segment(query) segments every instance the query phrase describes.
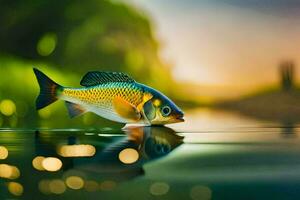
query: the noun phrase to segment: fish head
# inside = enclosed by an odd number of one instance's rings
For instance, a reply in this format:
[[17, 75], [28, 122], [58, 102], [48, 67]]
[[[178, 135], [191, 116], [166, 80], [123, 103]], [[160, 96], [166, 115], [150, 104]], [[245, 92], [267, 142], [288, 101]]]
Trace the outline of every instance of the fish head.
[[151, 124], [156, 125], [161, 125], [173, 123], [182, 122], [184, 121], [183, 116], [184, 118], [184, 114], [183, 112], [173, 101], [163, 94], [157, 91], [153, 90], [152, 93], [153, 97], [144, 104], [143, 109], [144, 115], [145, 117]]

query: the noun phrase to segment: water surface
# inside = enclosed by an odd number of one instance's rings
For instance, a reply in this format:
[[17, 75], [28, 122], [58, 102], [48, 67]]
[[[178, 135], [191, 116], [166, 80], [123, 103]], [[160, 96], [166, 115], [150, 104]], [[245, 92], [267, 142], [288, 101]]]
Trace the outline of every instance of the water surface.
[[74, 129], [17, 129], [3, 128], [0, 132], [0, 180], [1, 199], [128, 199], [257, 199], [299, 199], [300, 177], [300, 143], [299, 134], [300, 128], [297, 124], [265, 122], [247, 118], [231, 113], [202, 109], [188, 112], [185, 123], [171, 125], [167, 127], [130, 127], [123, 129], [108, 127], [100, 127], [94, 130]]

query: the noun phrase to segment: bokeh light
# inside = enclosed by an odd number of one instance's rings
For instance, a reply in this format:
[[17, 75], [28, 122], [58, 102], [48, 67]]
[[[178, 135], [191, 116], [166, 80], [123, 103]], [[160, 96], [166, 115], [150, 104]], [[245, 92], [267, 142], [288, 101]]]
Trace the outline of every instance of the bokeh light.
[[100, 189], [104, 191], [110, 191], [114, 189], [116, 187], [117, 183], [114, 181], [110, 180], [106, 180], [101, 183], [100, 184]]
[[153, 183], [150, 187], [150, 193], [153, 195], [158, 196], [166, 194], [169, 191], [170, 187], [167, 183], [163, 182], [155, 182], [157, 183]]
[[11, 100], [7, 99], [5, 99], [1, 101], [0, 106], [0, 110], [3, 115], [7, 116], [11, 116], [16, 111], [16, 107], [15, 103]]
[[194, 200], [208, 200], [212, 198], [212, 192], [210, 188], [206, 186], [197, 185], [193, 187], [192, 187], [190, 191], [190, 197]]
[[82, 178], [78, 176], [69, 176], [71, 177], [67, 177], [66, 180], [66, 185], [70, 188], [76, 190], [83, 188], [84, 184], [84, 182]]
[[52, 33], [47, 33], [38, 41], [37, 48], [37, 52], [42, 56], [47, 56], [49, 55], [55, 50], [57, 42], [57, 38], [56, 34]]
[[50, 191], [50, 180], [43, 180], [39, 181], [38, 187], [41, 193], [42, 192], [44, 194], [48, 194], [52, 193]]
[[45, 158], [42, 162], [42, 167], [46, 170], [52, 172], [60, 170], [62, 166], [62, 163], [60, 159], [53, 157], [49, 157]]
[[64, 157], [89, 157], [94, 156], [95, 152], [96, 154], [96, 149], [94, 146], [87, 144], [82, 144], [78, 145], [64, 145], [58, 148], [58, 154]]
[[17, 167], [5, 164], [0, 164], [0, 177], [10, 179], [15, 179], [19, 177], [20, 176], [20, 172], [18, 168]]
[[125, 148], [127, 149], [123, 149], [119, 154], [119, 159], [122, 163], [129, 164], [135, 163], [139, 158], [139, 154], [136, 149], [130, 148]]
[[65, 184], [62, 180], [58, 179], [53, 179], [55, 180], [51, 180], [49, 183], [49, 189], [51, 193], [57, 194], [61, 194], [65, 192], [66, 188]]
[[2, 146], [0, 146], [0, 159], [6, 159], [8, 156], [8, 151], [6, 147]]
[[99, 188], [99, 184], [95, 181], [91, 180], [87, 180], [89, 181], [85, 181], [84, 187], [86, 191], [91, 192], [97, 191]]
[[45, 169], [42, 164], [42, 163], [45, 158], [46, 157], [40, 156], [38, 156], [34, 158], [32, 162], [32, 164], [34, 168], [41, 171], [45, 170]]
[[14, 182], [9, 182], [8, 185], [8, 191], [12, 194], [16, 196], [20, 196], [22, 195], [24, 190], [22, 185], [20, 183]]

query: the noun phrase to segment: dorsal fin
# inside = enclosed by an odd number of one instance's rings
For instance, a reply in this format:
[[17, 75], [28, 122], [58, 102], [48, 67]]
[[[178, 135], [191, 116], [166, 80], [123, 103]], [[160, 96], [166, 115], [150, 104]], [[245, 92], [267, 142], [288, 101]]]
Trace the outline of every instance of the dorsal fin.
[[92, 86], [105, 83], [112, 82], [135, 82], [133, 79], [126, 74], [119, 72], [105, 72], [91, 71], [93, 72], [88, 72], [82, 79], [80, 83], [83, 86]]

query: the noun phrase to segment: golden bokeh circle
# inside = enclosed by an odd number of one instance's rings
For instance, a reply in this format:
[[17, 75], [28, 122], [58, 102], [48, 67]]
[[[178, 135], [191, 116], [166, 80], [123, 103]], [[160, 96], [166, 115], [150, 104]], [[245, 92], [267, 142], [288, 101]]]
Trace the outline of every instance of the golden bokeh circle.
[[138, 151], [132, 148], [125, 148], [127, 149], [123, 149], [119, 154], [119, 159], [122, 163], [126, 164], [130, 164], [134, 163], [139, 159], [139, 155]]

